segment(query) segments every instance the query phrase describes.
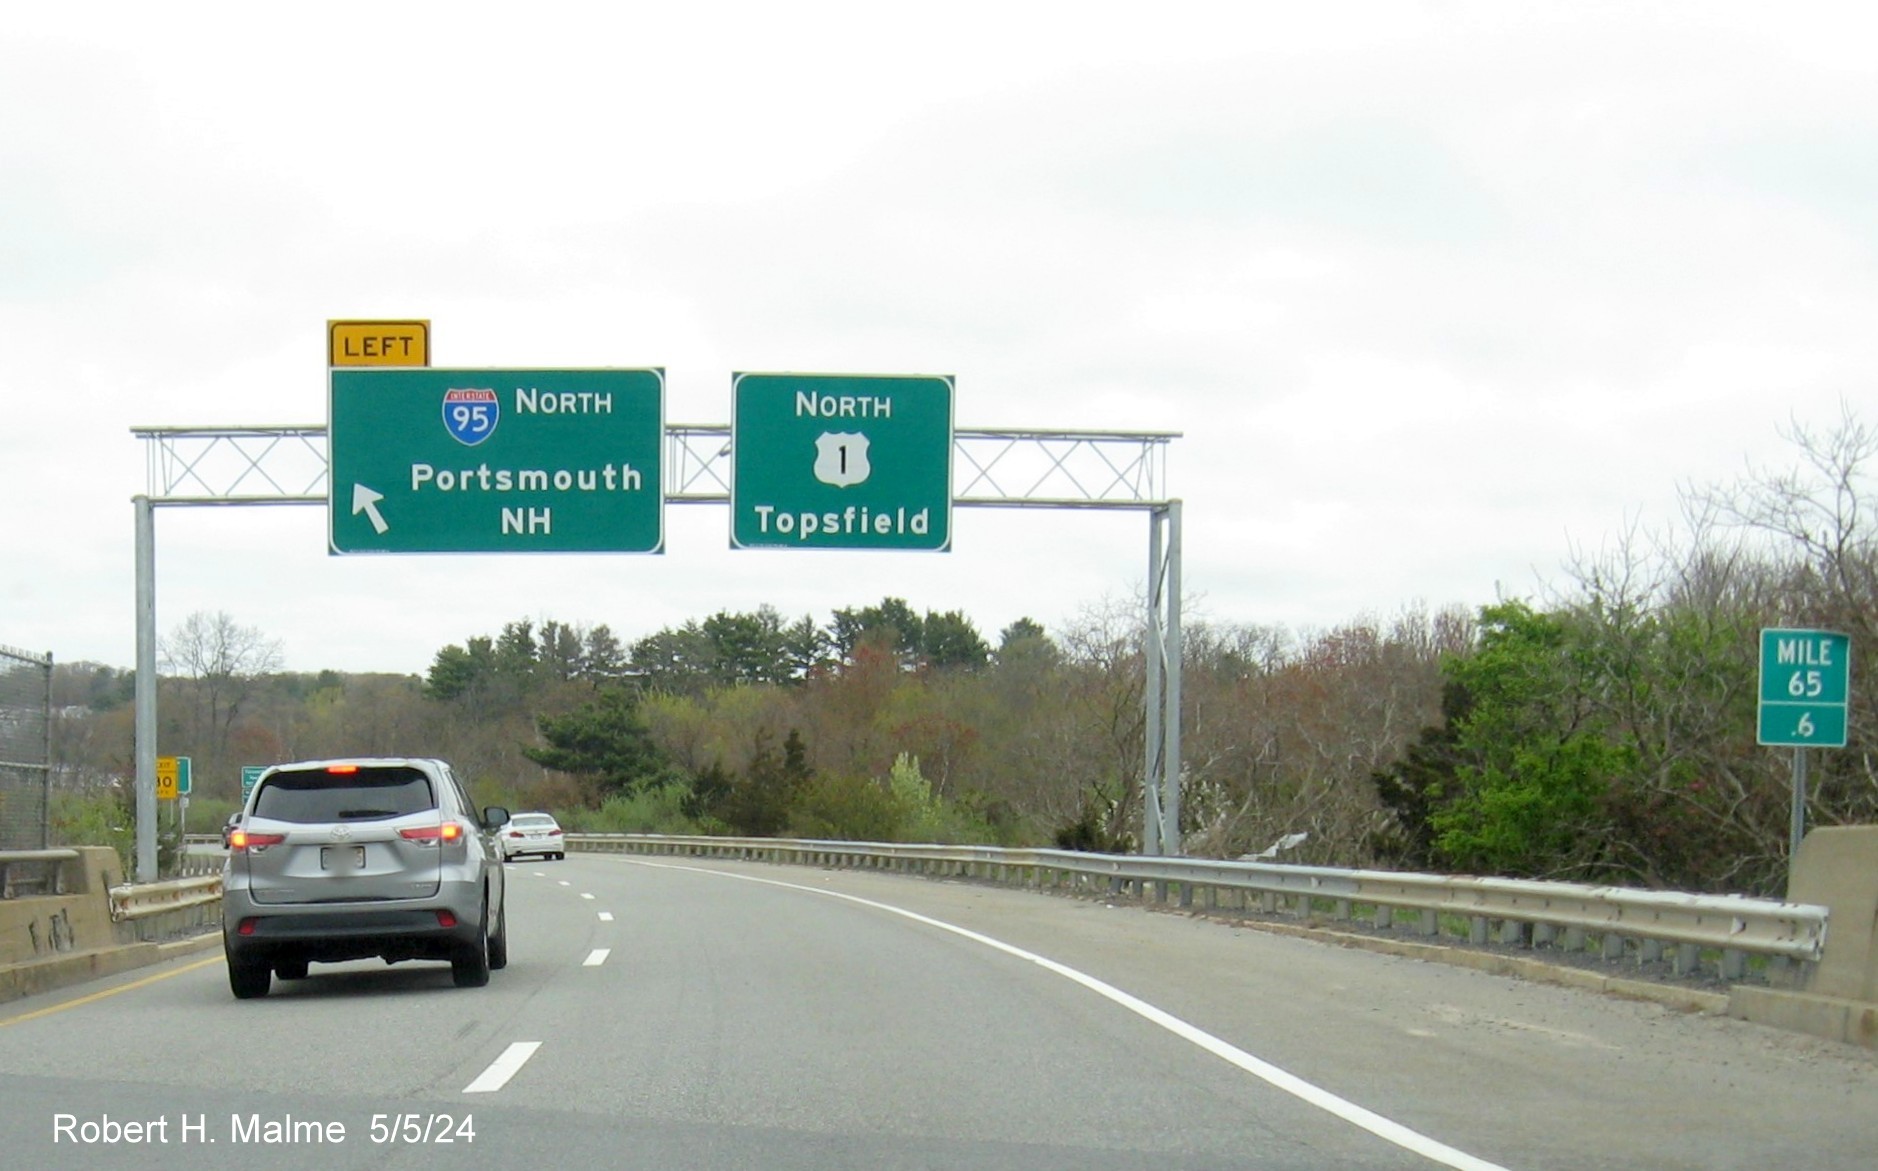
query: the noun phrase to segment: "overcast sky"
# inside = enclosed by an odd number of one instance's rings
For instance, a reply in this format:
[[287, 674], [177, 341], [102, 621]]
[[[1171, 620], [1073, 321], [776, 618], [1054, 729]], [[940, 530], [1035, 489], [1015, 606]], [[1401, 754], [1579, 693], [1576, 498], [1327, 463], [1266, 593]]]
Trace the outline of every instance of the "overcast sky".
[[[1869, 4], [771, 4], [99, 4], [17, 5], [0, 28], [0, 644], [127, 667], [134, 662], [133, 498], [148, 482], [134, 425], [324, 424], [328, 318], [428, 318], [435, 366], [665, 367], [668, 422], [729, 423], [733, 370], [954, 374], [958, 426], [1174, 430], [1167, 487], [1184, 501], [1189, 618], [1312, 629], [1404, 609], [1540, 595], [1573, 553], [1675, 518], [1679, 488], [1791, 461], [1779, 429], [1868, 405], [1878, 356], [1878, 23]], [[1138, 513], [961, 510], [949, 553], [730, 552], [723, 506], [671, 507], [663, 556], [330, 556], [321, 507], [159, 510], [158, 628], [216, 610], [280, 640], [288, 668], [424, 672], [438, 648], [525, 618], [608, 625], [627, 640], [688, 619], [770, 603], [792, 618], [902, 596], [917, 610], [964, 610], [987, 637], [1023, 615], [1053, 628], [1143, 589], [1149, 523]]]

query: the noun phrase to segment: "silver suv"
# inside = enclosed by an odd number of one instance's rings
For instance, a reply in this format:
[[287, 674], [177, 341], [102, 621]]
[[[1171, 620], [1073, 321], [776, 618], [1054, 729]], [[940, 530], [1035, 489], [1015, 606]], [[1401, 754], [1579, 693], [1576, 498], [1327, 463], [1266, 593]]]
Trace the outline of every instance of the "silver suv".
[[363, 758], [275, 765], [260, 776], [244, 807], [241, 825], [232, 832], [224, 886], [223, 933], [230, 986], [237, 999], [266, 996], [273, 974], [287, 981], [306, 977], [309, 963], [380, 957], [390, 964], [409, 959], [449, 960], [457, 987], [479, 987], [508, 962], [503, 869], [493, 831], [509, 819], [509, 810], [491, 805], [478, 817], [461, 783], [443, 760], [409, 758]]

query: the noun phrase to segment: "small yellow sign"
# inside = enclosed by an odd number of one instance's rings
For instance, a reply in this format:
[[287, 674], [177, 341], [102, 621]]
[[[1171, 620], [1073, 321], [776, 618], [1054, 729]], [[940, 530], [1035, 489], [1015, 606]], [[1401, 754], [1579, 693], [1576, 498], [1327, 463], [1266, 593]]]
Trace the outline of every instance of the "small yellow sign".
[[158, 756], [156, 760], [156, 797], [160, 800], [177, 800], [180, 769], [178, 756]]
[[330, 367], [376, 366], [381, 367], [425, 367], [429, 365], [429, 320], [382, 321], [328, 320]]

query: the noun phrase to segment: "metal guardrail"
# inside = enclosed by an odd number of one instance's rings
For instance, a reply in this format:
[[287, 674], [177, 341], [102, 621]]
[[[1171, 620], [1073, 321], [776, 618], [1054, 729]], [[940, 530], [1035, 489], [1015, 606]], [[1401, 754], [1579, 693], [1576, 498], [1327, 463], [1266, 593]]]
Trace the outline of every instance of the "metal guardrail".
[[109, 890], [111, 919], [116, 922], [132, 921], [187, 908], [218, 903], [222, 897], [222, 877], [219, 873], [176, 879], [154, 883], [115, 886]]
[[[1742, 979], [1749, 954], [1782, 962], [1817, 963], [1823, 955], [1828, 923], [1827, 907], [1734, 896], [1703, 895], [1584, 884], [1181, 858], [1107, 855], [1055, 850], [695, 836], [568, 834], [569, 849], [874, 869], [1144, 897], [1190, 907], [1351, 920], [1366, 912], [1373, 928], [1396, 928], [1405, 914], [1409, 929], [1427, 938], [1453, 934], [1479, 945], [1491, 942], [1599, 950], [1605, 960], [1669, 961], [1678, 973], [1695, 972], [1709, 952], [1720, 977]], [[213, 834], [189, 837], [190, 844], [220, 845]]]
[[27, 895], [54, 895], [63, 893], [64, 864], [79, 857], [78, 851], [70, 849], [0, 851], [0, 898], [11, 899]]
[[1679, 974], [1697, 970], [1706, 951], [1720, 952], [1717, 967], [1722, 978], [1742, 979], [1748, 954], [1815, 964], [1823, 955], [1828, 915], [1826, 907], [1733, 896], [1712, 896], [1582, 884], [1162, 857], [1121, 856], [1050, 850], [679, 836], [568, 834], [568, 847], [576, 850], [741, 859], [985, 879], [1041, 888], [1098, 889], [1211, 910], [1228, 909], [1351, 919], [1367, 908], [1373, 928], [1395, 928], [1398, 913], [1415, 916], [1412, 927], [1426, 937], [1455, 933], [1478, 945], [1493, 942], [1599, 950], [1613, 962], [1633, 952], [1644, 962], [1663, 960], [1666, 946], [1678, 949], [1670, 959]]

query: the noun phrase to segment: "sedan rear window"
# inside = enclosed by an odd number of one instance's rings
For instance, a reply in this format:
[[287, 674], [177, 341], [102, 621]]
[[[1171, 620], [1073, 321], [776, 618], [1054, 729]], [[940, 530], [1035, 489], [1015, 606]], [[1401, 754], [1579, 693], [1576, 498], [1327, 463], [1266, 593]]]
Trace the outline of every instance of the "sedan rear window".
[[263, 784], [256, 798], [255, 815], [262, 818], [299, 823], [319, 823], [389, 819], [434, 809], [438, 805], [429, 779], [422, 771], [410, 767], [360, 768], [353, 772], [332, 772], [324, 769], [276, 773]]
[[525, 828], [548, 828], [553, 827], [557, 824], [552, 817], [544, 815], [518, 815], [511, 819], [514, 826]]

